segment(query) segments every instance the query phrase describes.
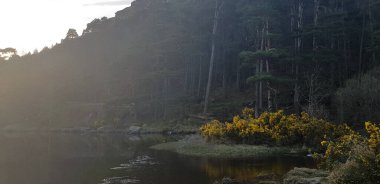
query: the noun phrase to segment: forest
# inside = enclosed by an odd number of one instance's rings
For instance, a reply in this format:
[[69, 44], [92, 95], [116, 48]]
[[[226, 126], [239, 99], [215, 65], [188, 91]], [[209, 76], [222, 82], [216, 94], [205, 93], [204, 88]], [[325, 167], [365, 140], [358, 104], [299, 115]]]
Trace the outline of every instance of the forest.
[[255, 117], [264, 112], [276, 112], [281, 109], [286, 113], [300, 114], [305, 111], [311, 116], [362, 128], [364, 121], [380, 122], [380, 70], [379, 66], [380, 20], [380, 1], [376, 0], [233, 0], [137, 0], [110, 18], [105, 17], [93, 20], [81, 34], [71, 28], [66, 35], [62, 35], [61, 43], [47, 47], [40, 51], [19, 56], [16, 50], [9, 48], [0, 50], [0, 121], [1, 126], [14, 125], [33, 127], [91, 126], [97, 123], [115, 126], [144, 122], [160, 122], [179, 121], [190, 116], [207, 117], [229, 120], [243, 108], [248, 107], [255, 109]]

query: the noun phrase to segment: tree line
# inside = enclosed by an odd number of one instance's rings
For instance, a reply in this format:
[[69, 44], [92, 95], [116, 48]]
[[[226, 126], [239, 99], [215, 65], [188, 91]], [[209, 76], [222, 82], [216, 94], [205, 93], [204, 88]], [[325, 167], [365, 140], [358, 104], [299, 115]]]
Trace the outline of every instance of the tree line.
[[[350, 103], [339, 98], [337, 92], [344, 90], [348, 80], [354, 78], [361, 82], [365, 77], [367, 72], [378, 66], [378, 56], [380, 36], [379, 15], [380, 4], [378, 0], [357, 1], [353, 0], [239, 0], [232, 1], [224, 0], [136, 0], [131, 6], [116, 13], [115, 17], [96, 19], [88, 24], [80, 37], [72, 28], [61, 43], [36, 53], [14, 58], [0, 64], [0, 83], [6, 84], [1, 92], [3, 108], [24, 114], [24, 120], [34, 115], [25, 113], [25, 103], [32, 100], [38, 110], [49, 109], [50, 115], [43, 113], [34, 121], [49, 122], [55, 117], [64, 117], [61, 112], [71, 110], [63, 108], [59, 104], [73, 101], [86, 103], [99, 102], [105, 104], [106, 113], [105, 118], [111, 121], [116, 118], [120, 121], [151, 121], [175, 119], [198, 113], [229, 119], [244, 106], [254, 107], [256, 116], [262, 112], [282, 109], [286, 112], [300, 114], [303, 110], [314, 116], [328, 118], [342, 122], [361, 121], [364, 117], [376, 122], [376, 117], [366, 115], [376, 113], [377, 101], [356, 119], [342, 107]], [[22, 102], [13, 100], [21, 97], [27, 99]], [[61, 107], [56, 112], [52, 112], [51, 107]], [[75, 117], [83, 117], [85, 113], [78, 113]], [[8, 117], [10, 113], [4, 113], [2, 117]]]

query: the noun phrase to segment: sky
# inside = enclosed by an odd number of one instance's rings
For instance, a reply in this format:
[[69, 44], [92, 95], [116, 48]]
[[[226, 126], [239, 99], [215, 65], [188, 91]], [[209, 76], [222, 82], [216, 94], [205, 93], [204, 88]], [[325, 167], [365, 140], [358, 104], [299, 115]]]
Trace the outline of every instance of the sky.
[[0, 48], [12, 47], [17, 49], [20, 55], [24, 54], [28, 52], [33, 52], [35, 49], [40, 50], [46, 46], [50, 47], [56, 43], [59, 43], [66, 35], [69, 28], [73, 28], [77, 30], [78, 34], [82, 34], [82, 30], [86, 28], [87, 24], [96, 18], [100, 18], [104, 16], [113, 18], [116, 12], [130, 5], [132, 0], [0, 0], [0, 15], [1, 19], [0, 24]]

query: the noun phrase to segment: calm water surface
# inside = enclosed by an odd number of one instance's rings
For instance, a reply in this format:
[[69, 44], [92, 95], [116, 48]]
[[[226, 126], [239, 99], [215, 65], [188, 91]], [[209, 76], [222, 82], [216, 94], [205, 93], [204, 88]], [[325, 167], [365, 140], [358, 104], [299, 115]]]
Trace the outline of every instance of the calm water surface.
[[34, 134], [0, 133], [0, 184], [126, 184], [130, 183], [145, 184], [208, 184], [227, 176], [246, 183], [254, 183], [260, 180], [266, 180], [279, 179], [285, 173], [294, 167], [309, 166], [313, 165], [312, 160], [305, 158], [275, 158], [263, 160], [253, 160], [249, 159], [237, 160], [204, 159], [181, 156], [176, 154], [151, 150], [150, 146], [160, 142], [172, 140], [173, 137], [152, 136], [134, 137], [122, 135], [89, 135], [67, 134]]

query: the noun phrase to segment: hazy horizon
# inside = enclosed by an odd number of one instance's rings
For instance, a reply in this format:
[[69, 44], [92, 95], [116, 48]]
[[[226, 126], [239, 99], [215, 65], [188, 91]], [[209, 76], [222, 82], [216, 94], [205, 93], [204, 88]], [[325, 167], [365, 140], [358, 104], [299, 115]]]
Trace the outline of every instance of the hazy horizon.
[[17, 49], [19, 54], [23, 54], [34, 51], [36, 49], [40, 50], [45, 46], [50, 47], [50, 46], [60, 42], [60, 40], [64, 38], [66, 33], [69, 28], [75, 28], [81, 35], [82, 30], [86, 28], [87, 24], [96, 18], [100, 18], [104, 16], [113, 18], [116, 12], [130, 5], [133, 0], [56, 0], [52, 1], [46, 0], [37, 0], [33, 1], [25, 0], [11, 0], [13, 1], [0, 0], [3, 8], [0, 12], [0, 17], [6, 17], [2, 22], [2, 27], [0, 30], [0, 48], [12, 47]]

